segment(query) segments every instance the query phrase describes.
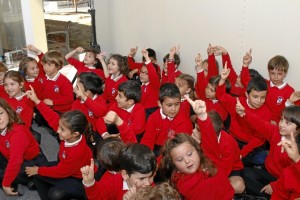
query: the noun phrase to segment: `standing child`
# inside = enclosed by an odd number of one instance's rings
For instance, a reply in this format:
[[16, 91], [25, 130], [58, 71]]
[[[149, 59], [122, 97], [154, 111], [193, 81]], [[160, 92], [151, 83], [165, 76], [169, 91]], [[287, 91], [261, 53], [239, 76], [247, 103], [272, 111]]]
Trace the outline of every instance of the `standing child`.
[[57, 113], [53, 111], [43, 102], [38, 99], [31, 86], [31, 90], [27, 91], [27, 96], [35, 103], [37, 108], [45, 118], [53, 129], [56, 130], [61, 141], [58, 156], [59, 161], [54, 166], [52, 162], [45, 166], [41, 167], [35, 166], [26, 168], [26, 172], [29, 177], [34, 176], [34, 182], [40, 197], [42, 200], [51, 199], [69, 199], [73, 198], [80, 199], [84, 199], [84, 192], [82, 186], [82, 176], [80, 170], [80, 168], [90, 163], [90, 159], [92, 158], [92, 153], [86, 143], [85, 137], [81, 136], [88, 130], [88, 122], [85, 116], [81, 111], [75, 110], [66, 112], [59, 117]]
[[30, 128], [31, 126], [33, 115], [34, 104], [26, 97], [24, 86], [24, 80], [21, 74], [17, 71], [13, 71], [11, 70], [6, 73], [4, 77], [4, 88], [8, 96], [8, 98], [6, 98], [7, 102], [12, 106], [19, 115], [25, 124], [26, 128]]
[[24, 170], [26, 166], [30, 166], [35, 165], [39, 166], [44, 164], [47, 160], [46, 158], [40, 149], [38, 144], [32, 135], [29, 131], [29, 129], [24, 126], [22, 121], [19, 117], [17, 113], [13, 110], [7, 102], [0, 98], [0, 161], [0, 180], [5, 194], [10, 195], [18, 195], [17, 190], [17, 184], [28, 184], [30, 180], [26, 175]]
[[181, 74], [182, 72], [179, 70], [178, 69], [179, 66], [181, 61], [178, 52], [179, 54], [179, 46], [177, 47], [173, 47], [170, 49], [170, 53], [168, 54], [163, 58], [164, 66], [162, 74], [162, 77], [161, 84], [168, 83], [173, 83], [175, 82], [175, 78]]
[[106, 199], [117, 200], [122, 199], [125, 193], [132, 188], [135, 187], [137, 188], [146, 187], [153, 184], [153, 180], [156, 170], [156, 160], [155, 156], [151, 150], [147, 147], [141, 144], [135, 143], [137, 144], [130, 144], [124, 147], [121, 152], [119, 157], [121, 173], [116, 174], [111, 178], [101, 182], [95, 182], [93, 170], [95, 161], [91, 160], [91, 164], [82, 168], [81, 170], [83, 178], [83, 182], [88, 199], [99, 200]]
[[180, 111], [180, 107], [181, 97], [179, 89], [175, 84], [171, 83], [165, 83], [160, 88], [159, 100], [158, 102], [160, 109], [155, 111], [148, 119], [144, 135], [141, 141], [141, 143], [146, 145], [152, 149], [157, 157], [160, 153], [160, 150], [163, 145], [167, 139], [173, 138], [176, 134], [184, 132], [184, 133], [191, 134], [193, 129], [192, 124], [188, 116]]
[[103, 96], [106, 101], [108, 105], [108, 109], [116, 100], [115, 99], [117, 95], [117, 89], [119, 85], [127, 80], [126, 76], [128, 72], [127, 59], [122, 56], [118, 54], [114, 54], [109, 58], [109, 62], [107, 66], [103, 64], [103, 67], [107, 67], [107, 70], [110, 76], [105, 80], [105, 85], [104, 92]]
[[186, 134], [178, 134], [172, 139], [167, 140], [163, 147], [161, 165], [160, 170], [164, 172], [165, 177], [177, 189], [184, 199], [190, 200], [195, 199], [204, 199], [217, 200], [222, 199], [227, 200], [232, 199], [234, 195], [234, 191], [225, 174], [221, 168], [216, 168], [213, 164], [203, 153], [197, 142], [190, 136]]
[[265, 167], [260, 169], [256, 168], [244, 168], [244, 179], [246, 184], [247, 192], [254, 195], [259, 196], [264, 196], [268, 198], [272, 192], [272, 188], [273, 182], [278, 178], [285, 168], [290, 166], [294, 161], [290, 158], [289, 158], [286, 152], [282, 153], [281, 147], [277, 145], [280, 141], [285, 140], [289, 142], [291, 141], [290, 135], [291, 131], [295, 135], [296, 141], [299, 141], [300, 136], [299, 132], [300, 128], [300, 106], [290, 106], [285, 108], [282, 112], [281, 119], [278, 125], [273, 125], [263, 120], [258, 116], [249, 111], [250, 110], [245, 109], [241, 102], [237, 101], [236, 108], [237, 113], [240, 115], [241, 122], [245, 123], [254, 128], [254, 130], [258, 132], [269, 141], [270, 145], [270, 150], [265, 162]]
[[4, 89], [4, 81], [3, 83], [4, 79], [4, 76], [5, 74], [8, 70], [6, 66], [1, 62], [0, 63], [0, 97], [3, 98], [6, 96], [7, 96], [7, 95]]
[[[77, 48], [65, 55], [65, 59], [72, 65], [77, 69], [78, 74], [80, 74], [83, 72], [93, 72], [103, 79], [104, 80], [109, 76], [107, 70], [108, 69], [104, 67], [103, 69], [102, 64], [102, 63], [106, 63], [105, 62], [103, 58], [103, 54], [99, 53], [95, 50], [86, 50], [81, 47], [77, 47]], [[83, 62], [78, 61], [77, 59], [73, 58], [74, 55], [78, 53], [83, 53], [85, 50], [85, 54]]]

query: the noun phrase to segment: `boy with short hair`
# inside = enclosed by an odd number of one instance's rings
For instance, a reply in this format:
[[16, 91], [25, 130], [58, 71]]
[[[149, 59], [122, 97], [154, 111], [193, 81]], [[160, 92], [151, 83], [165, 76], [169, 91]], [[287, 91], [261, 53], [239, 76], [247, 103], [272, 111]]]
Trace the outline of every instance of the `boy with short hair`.
[[156, 160], [155, 156], [151, 150], [147, 146], [140, 144], [136, 143], [128, 145], [122, 149], [119, 160], [120, 160], [120, 166], [121, 172], [110, 178], [105, 181], [97, 182], [95, 185], [94, 172], [93, 173], [94, 166], [94, 162], [95, 161], [91, 160], [91, 165], [81, 168], [83, 179], [83, 183], [85, 187], [86, 194], [88, 199], [122, 199], [124, 194], [131, 188], [134, 187], [139, 188], [148, 186], [153, 184], [153, 180], [156, 170]]
[[[269, 76], [270, 80], [266, 80], [268, 87], [268, 92], [266, 98], [266, 104], [272, 113], [272, 121], [278, 123], [280, 119], [281, 112], [285, 107], [285, 103], [290, 97], [294, 90], [284, 79], [288, 72], [289, 64], [286, 58], [280, 55], [277, 55], [270, 59], [268, 63], [268, 68]], [[243, 63], [242, 71], [241, 76], [242, 81], [250, 78], [249, 72], [249, 68], [248, 67], [249, 63]], [[248, 53], [251, 62], [252, 59], [251, 54]]]
[[156, 110], [148, 119], [146, 126], [145, 133], [141, 141], [141, 144], [144, 144], [150, 147], [154, 152], [157, 157], [160, 153], [160, 149], [163, 145], [167, 139], [173, 138], [176, 134], [181, 133], [186, 133], [191, 135], [193, 127], [191, 122], [189, 118], [185, 113], [179, 112], [180, 108], [181, 97], [179, 89], [175, 84], [171, 83], [166, 83], [161, 86], [160, 89], [158, 105], [159, 105], [160, 109]]
[[[133, 142], [137, 141], [130, 136], [136, 136], [137, 140], [139, 141], [143, 134], [145, 127], [145, 123], [146, 119], [144, 107], [139, 103], [141, 98], [141, 88], [137, 81], [129, 80], [119, 85], [118, 90], [118, 94], [116, 97], [116, 102], [110, 107], [109, 111], [104, 118], [105, 123], [110, 124], [115, 124], [117, 127], [121, 135], [125, 136], [125, 132], [127, 137], [129, 137], [129, 141]], [[109, 136], [104, 133], [102, 136], [103, 137]], [[129, 142], [128, 141], [123, 142]]]

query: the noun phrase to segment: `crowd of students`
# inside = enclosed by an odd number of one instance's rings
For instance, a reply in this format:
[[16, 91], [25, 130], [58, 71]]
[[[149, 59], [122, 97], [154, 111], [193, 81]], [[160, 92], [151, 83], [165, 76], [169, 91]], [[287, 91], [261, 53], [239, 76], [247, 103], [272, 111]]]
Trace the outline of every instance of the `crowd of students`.
[[[22, 184], [37, 190], [41, 199], [57, 200], [62, 199], [137, 199], [244, 199], [248, 198], [265, 199], [289, 199], [300, 198], [300, 105], [300, 92], [296, 91], [284, 81], [290, 64], [283, 56], [275, 56], [268, 61], [269, 80], [265, 80], [256, 70], [249, 68], [252, 61], [251, 49], [244, 55], [241, 73], [237, 75], [231, 63], [229, 54], [224, 47], [208, 45], [208, 58], [203, 61], [201, 53], [196, 55], [195, 62], [195, 74], [184, 74], [179, 70], [180, 60], [179, 47], [173, 47], [163, 59], [163, 69], [158, 65], [155, 51], [149, 48], [142, 50], [143, 60], [139, 63], [133, 59], [139, 48], [131, 48], [128, 57], [117, 54], [110, 55], [106, 63], [104, 53], [84, 49], [79, 47], [65, 55], [55, 50], [50, 50], [44, 54], [33, 45], [27, 45], [26, 49], [35, 53], [39, 60], [27, 57], [20, 62], [19, 71], [8, 71], [4, 64], [0, 63], [0, 172], [3, 191], [8, 195], [21, 195], [17, 185]], [[33, 122], [40, 126], [48, 127], [55, 135], [60, 143], [57, 162], [49, 162], [39, 146], [41, 138], [39, 133], [32, 128]], [[65, 60], [77, 68], [77, 78], [75, 86], [59, 71], [63, 66]], [[74, 58], [75, 54], [86, 52], [82, 62]], [[222, 64], [220, 68], [215, 56], [222, 56]]]

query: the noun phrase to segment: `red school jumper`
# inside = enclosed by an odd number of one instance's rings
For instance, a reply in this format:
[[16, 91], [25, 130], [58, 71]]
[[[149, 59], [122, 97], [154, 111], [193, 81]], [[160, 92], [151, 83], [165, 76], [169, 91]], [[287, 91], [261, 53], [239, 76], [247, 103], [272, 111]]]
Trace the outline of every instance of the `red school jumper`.
[[106, 101], [108, 108], [116, 101], [115, 99], [118, 93], [118, 86], [122, 83], [128, 80], [125, 76], [121, 74], [120, 76], [114, 79], [113, 80], [112, 76], [111, 76], [106, 79], [105, 80], [105, 86], [104, 90], [103, 97]]

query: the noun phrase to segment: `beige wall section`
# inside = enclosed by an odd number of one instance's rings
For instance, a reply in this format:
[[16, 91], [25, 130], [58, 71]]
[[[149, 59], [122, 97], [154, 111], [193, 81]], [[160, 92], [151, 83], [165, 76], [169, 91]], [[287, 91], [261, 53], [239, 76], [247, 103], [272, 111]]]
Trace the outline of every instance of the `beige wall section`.
[[43, 1], [39, 0], [21, 0], [22, 8], [22, 12], [23, 16], [25, 33], [26, 41], [27, 44], [32, 44], [36, 46], [44, 52], [46, 52], [48, 48], [47, 47], [46, 35], [44, 18], [43, 7]]
[[[162, 63], [162, 58], [169, 50], [174, 45], [180, 44], [181, 48], [180, 54], [182, 61], [180, 68], [183, 72], [189, 73], [195, 75], [194, 68], [194, 57], [199, 52], [206, 58], [206, 49], [209, 43], [221, 45], [227, 48], [231, 56], [233, 64], [239, 74], [241, 68], [242, 57], [249, 48], [253, 48], [253, 62], [251, 66], [263, 74], [268, 79], [266, 66], [269, 59], [278, 54], [284, 55], [288, 60], [290, 64], [290, 70], [286, 80], [294, 87], [300, 91], [300, 82], [298, 77], [300, 74], [300, 69], [298, 66], [300, 63], [300, 30], [299, 26], [300, 16], [299, 10], [300, 6], [300, 1], [294, 0], [289, 0], [285, 1], [281, 0], [233, 0], [229, 1], [223, 0], [123, 0], [95, 0], [97, 31], [98, 42], [101, 46], [102, 50], [111, 53], [120, 53], [126, 55], [131, 47], [139, 46], [139, 51], [144, 47], [152, 47], [157, 51], [159, 63]], [[136, 57], [139, 61], [142, 54], [138, 53]]]

